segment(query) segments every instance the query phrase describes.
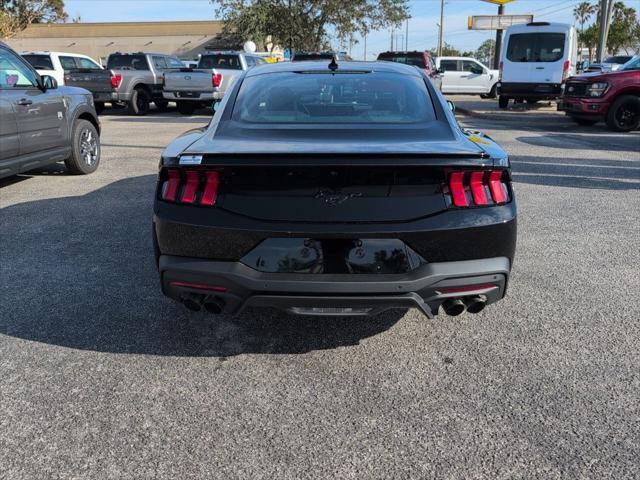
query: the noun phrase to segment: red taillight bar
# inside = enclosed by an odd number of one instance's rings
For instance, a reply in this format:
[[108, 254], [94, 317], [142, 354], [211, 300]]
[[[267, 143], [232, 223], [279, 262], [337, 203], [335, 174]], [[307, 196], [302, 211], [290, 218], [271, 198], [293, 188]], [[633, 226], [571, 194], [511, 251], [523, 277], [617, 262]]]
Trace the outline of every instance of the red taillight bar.
[[[449, 174], [448, 185], [452, 206], [456, 207], [487, 206], [497, 204], [502, 204], [508, 202], [508, 189], [504, 175], [504, 171], [500, 170], [475, 170], [471, 171], [454, 171]], [[467, 195], [469, 191], [471, 195]]]
[[192, 170], [183, 171], [172, 168], [167, 170], [167, 178], [162, 185], [161, 192], [161, 199], [165, 201], [208, 206], [212, 206], [216, 204], [220, 180], [220, 172], [216, 171]]
[[478, 284], [474, 285], [458, 286], [447, 287], [443, 287], [437, 288], [440, 292], [444, 294], [453, 293], [464, 293], [474, 291], [482, 290], [486, 290], [498, 287], [498, 284]]
[[180, 281], [173, 281], [169, 283], [171, 286], [176, 287], [190, 288], [204, 290], [219, 292], [223, 293], [229, 291], [226, 287], [214, 285], [197, 284], [195, 283]]

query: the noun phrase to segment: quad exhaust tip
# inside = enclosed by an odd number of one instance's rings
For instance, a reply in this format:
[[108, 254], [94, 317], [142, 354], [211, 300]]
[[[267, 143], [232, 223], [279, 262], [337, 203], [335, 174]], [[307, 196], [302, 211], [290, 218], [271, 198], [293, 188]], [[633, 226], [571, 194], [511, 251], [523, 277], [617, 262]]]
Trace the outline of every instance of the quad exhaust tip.
[[466, 309], [469, 313], [476, 314], [480, 312], [485, 308], [486, 304], [486, 299], [481, 296], [476, 296], [472, 297], [465, 297], [464, 302]]
[[474, 296], [470, 297], [459, 298], [446, 300], [442, 305], [442, 307], [446, 314], [450, 316], [458, 316], [466, 311], [472, 314], [480, 313], [486, 307], [486, 298], [483, 296]]
[[205, 310], [211, 314], [217, 315], [221, 314], [224, 308], [225, 303], [222, 299], [215, 297], [206, 297], [203, 303]]
[[192, 311], [197, 312], [201, 310], [202, 304], [202, 300], [201, 296], [196, 295], [192, 294], [188, 294], [182, 298], [182, 302], [186, 308]]
[[457, 316], [461, 314], [465, 311], [465, 303], [460, 299], [447, 299], [442, 305], [443, 309], [447, 315], [452, 316]]

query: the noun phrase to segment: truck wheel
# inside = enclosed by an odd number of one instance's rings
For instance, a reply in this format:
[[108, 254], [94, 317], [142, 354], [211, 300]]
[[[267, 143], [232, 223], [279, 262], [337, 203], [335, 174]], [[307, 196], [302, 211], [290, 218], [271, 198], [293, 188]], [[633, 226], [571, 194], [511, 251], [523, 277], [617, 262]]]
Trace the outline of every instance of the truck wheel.
[[498, 101], [500, 110], [501, 109], [505, 109], [508, 107], [509, 99], [510, 101], [509, 97], [504, 97], [506, 96], [500, 95]]
[[143, 88], [137, 87], [139, 88], [134, 89], [129, 106], [130, 111], [132, 114], [142, 116], [147, 114], [150, 108], [150, 97], [148, 93]]
[[104, 110], [105, 106], [104, 102], [95, 102], [94, 104], [96, 112], [99, 116]]
[[169, 102], [166, 100], [154, 100], [154, 103], [156, 107], [159, 111], [164, 111], [167, 109], [168, 105]]
[[540, 99], [535, 98], [531, 98], [527, 97], [529, 98], [525, 98], [527, 104], [537, 104], [539, 100]]
[[481, 94], [480, 96], [485, 99], [488, 98], [496, 98], [497, 94], [497, 84], [494, 84], [488, 94]]
[[72, 154], [65, 162], [68, 173], [75, 174], [89, 174], [94, 172], [98, 167], [100, 160], [100, 140], [99, 135], [94, 125], [89, 121], [82, 119], [77, 119], [74, 123], [71, 137], [72, 145]]
[[640, 97], [632, 95], [622, 95], [614, 101], [609, 110], [606, 117], [606, 123], [609, 129], [621, 132], [628, 132], [640, 128]]
[[572, 120], [576, 123], [580, 125], [587, 126], [591, 126], [596, 124], [600, 120], [596, 119], [581, 117], [571, 116]]
[[191, 102], [177, 102], [177, 111], [183, 115], [191, 115], [195, 112], [196, 108], [196, 105]]

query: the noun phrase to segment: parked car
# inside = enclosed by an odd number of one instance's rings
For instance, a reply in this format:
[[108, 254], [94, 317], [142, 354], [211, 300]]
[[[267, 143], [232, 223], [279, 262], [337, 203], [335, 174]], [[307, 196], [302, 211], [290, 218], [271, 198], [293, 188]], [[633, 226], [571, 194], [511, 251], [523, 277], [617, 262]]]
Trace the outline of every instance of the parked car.
[[214, 101], [221, 99], [242, 73], [253, 66], [267, 64], [266, 60], [262, 56], [240, 52], [216, 52], [202, 55], [199, 61], [197, 69], [182, 68], [178, 71], [166, 73], [164, 77], [164, 90], [163, 95], [166, 100], [176, 102], [178, 111], [183, 114], [190, 115], [198, 108], [209, 105]]
[[633, 58], [633, 56], [611, 56], [606, 59], [601, 63], [597, 63], [589, 65], [585, 70], [585, 72], [601, 72], [614, 71], [619, 70], [622, 66]]
[[348, 61], [352, 61], [352, 59], [349, 55], [344, 52], [332, 52], [296, 52], [292, 57], [291, 61], [295, 62], [308, 61], [313, 61], [326, 60], [330, 61], [334, 58], [340, 62]]
[[118, 52], [110, 55], [107, 60], [107, 68], [113, 71], [114, 77], [115, 96], [117, 101], [127, 106], [133, 115], [147, 115], [152, 101], [158, 109], [165, 109], [169, 102], [163, 98], [163, 82], [165, 73], [178, 70], [185, 67], [177, 57], [162, 54], [138, 52], [134, 53], [122, 53]]
[[628, 131], [637, 130], [640, 126], [640, 56], [636, 56], [633, 60], [626, 63], [623, 68], [612, 72], [596, 73], [588, 73], [567, 79], [564, 89], [564, 94], [558, 107], [576, 122], [583, 125], [592, 125], [600, 121], [604, 120], [609, 128], [615, 131]]
[[247, 307], [277, 307], [297, 314], [358, 315], [374, 314], [392, 307], [416, 307], [430, 318], [441, 308], [450, 315], [478, 311], [504, 297], [516, 244], [516, 209], [507, 154], [494, 141], [478, 132], [462, 130], [444, 98], [420, 69], [387, 62], [353, 62], [336, 66], [320, 62], [301, 64], [283, 62], [245, 71], [218, 106], [209, 126], [188, 132], [171, 143], [162, 154], [154, 208], [153, 239], [163, 293], [192, 309], [235, 314]]
[[38, 74], [32, 66], [4, 43], [0, 42], [0, 123], [0, 178], [9, 176], [63, 160], [69, 173], [86, 174], [96, 171], [100, 161], [100, 126], [94, 106], [92, 93], [84, 89], [67, 86], [58, 86], [54, 77]]
[[104, 108], [105, 102], [110, 102], [115, 99], [114, 92], [114, 77], [111, 71], [105, 69], [97, 62], [88, 56], [72, 53], [40, 51], [42, 52], [26, 52], [20, 53], [36, 70], [41, 75], [48, 75], [56, 79], [59, 86], [75, 86], [87, 89], [93, 94], [96, 112], [101, 113]]
[[510, 98], [519, 101], [525, 100], [529, 103], [534, 103], [539, 100], [548, 100], [558, 98], [561, 94], [561, 87], [564, 80], [576, 73], [577, 55], [577, 35], [574, 27], [567, 24], [540, 22], [535, 22], [523, 25], [515, 25], [508, 28], [505, 33], [500, 63], [500, 80], [498, 86], [499, 108], [507, 108]]
[[430, 53], [421, 51], [387, 51], [379, 54], [377, 58], [378, 61], [388, 61], [410, 65], [416, 67], [425, 73], [426, 76], [433, 82], [437, 89], [442, 89], [442, 72], [439, 71]]
[[438, 70], [442, 72], [442, 86], [441, 91], [446, 94], [448, 93], [469, 94], [479, 94], [484, 98], [495, 98], [499, 74], [498, 70], [491, 70], [475, 59], [466, 57], [436, 57], [435, 63]]

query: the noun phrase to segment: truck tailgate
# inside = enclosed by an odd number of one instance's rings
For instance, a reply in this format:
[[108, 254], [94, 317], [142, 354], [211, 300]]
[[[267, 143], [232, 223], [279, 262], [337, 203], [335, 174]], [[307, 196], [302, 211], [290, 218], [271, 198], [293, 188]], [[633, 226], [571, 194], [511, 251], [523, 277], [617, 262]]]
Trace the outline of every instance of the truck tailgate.
[[84, 88], [95, 94], [98, 93], [110, 93], [114, 90], [111, 83], [111, 72], [108, 70], [84, 69], [77, 69], [65, 71], [65, 85], [74, 86]]
[[200, 92], [212, 92], [216, 90], [213, 84], [213, 78], [214, 72], [207, 70], [198, 70], [184, 69], [182, 70], [165, 74], [165, 90], [169, 91]]

